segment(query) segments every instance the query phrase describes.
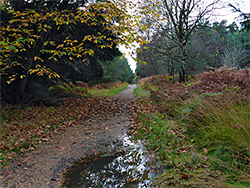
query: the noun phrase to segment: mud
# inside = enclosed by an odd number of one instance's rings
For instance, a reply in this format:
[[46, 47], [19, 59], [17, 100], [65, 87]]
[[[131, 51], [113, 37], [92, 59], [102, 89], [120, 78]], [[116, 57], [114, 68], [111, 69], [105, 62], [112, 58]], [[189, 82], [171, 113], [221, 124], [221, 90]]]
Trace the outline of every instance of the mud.
[[[30, 187], [35, 188], [60, 187], [62, 180], [62, 173], [75, 162], [88, 156], [94, 155], [98, 155], [98, 153], [111, 152], [109, 153], [115, 152], [117, 139], [120, 135], [124, 135], [128, 130], [130, 124], [131, 114], [129, 107], [129, 103], [135, 99], [133, 92], [135, 85], [130, 85], [127, 89], [115, 96], [108, 98], [103, 98], [102, 103], [100, 104], [95, 104], [96, 109], [90, 117], [85, 121], [79, 122], [72, 127], [70, 127], [60, 134], [55, 135], [52, 139], [45, 143], [40, 145], [33, 151], [22, 156], [17, 160], [15, 160], [10, 163], [0, 172], [0, 176], [5, 178], [0, 179], [0, 187], [4, 188], [9, 187], [26, 188]], [[106, 147], [111, 145], [113, 147]]]

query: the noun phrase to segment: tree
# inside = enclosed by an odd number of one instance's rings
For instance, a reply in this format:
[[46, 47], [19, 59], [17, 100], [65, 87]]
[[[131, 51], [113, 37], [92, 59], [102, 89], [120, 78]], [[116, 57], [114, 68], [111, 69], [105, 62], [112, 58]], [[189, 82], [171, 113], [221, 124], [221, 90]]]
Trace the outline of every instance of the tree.
[[132, 18], [127, 14], [123, 4], [114, 1], [105, 2], [89, 3], [86, 1], [79, 1], [64, 0], [48, 1], [44, 0], [40, 1], [35, 0], [29, 1], [22, 0], [20, 1], [10, 1], [1, 2], [1, 17], [5, 19], [1, 21], [0, 34], [1, 43], [0, 41], [1, 84], [15, 85], [17, 89], [17, 101], [20, 101], [25, 92], [28, 81], [34, 79], [34, 75], [39, 76], [46, 76], [50, 79], [59, 79], [60, 76], [56, 70], [55, 65], [64, 63], [76, 68], [75, 63], [81, 61], [86, 64], [93, 64], [97, 59], [106, 58], [113, 59], [109, 49], [114, 50], [121, 43], [129, 44], [135, 41], [141, 41], [141, 39], [135, 36], [133, 32], [129, 32], [133, 27], [132, 22], [128, 22]]
[[152, 36], [151, 35], [151, 39], [149, 43], [142, 46], [140, 52], [137, 53], [137, 59], [138, 59], [143, 62], [148, 62], [145, 65], [138, 62], [137, 65], [137, 72], [138, 76], [143, 77], [160, 74], [169, 73], [170, 73], [170, 75], [174, 77], [179, 64], [180, 57], [180, 53], [178, 48], [176, 44], [171, 40], [169, 40], [166, 36], [165, 38], [164, 32], [159, 31]]
[[222, 60], [225, 66], [230, 68], [235, 67], [240, 68], [240, 64], [246, 60], [247, 56], [247, 54], [246, 54], [243, 46], [239, 44], [238, 45], [230, 47], [228, 45], [225, 49], [222, 58]]
[[215, 8], [215, 7], [219, 0], [214, 0], [208, 3], [202, 0], [163, 0], [157, 2], [158, 12], [157, 12], [160, 21], [157, 23], [165, 33], [168, 38], [177, 44], [180, 49], [181, 54], [180, 69], [180, 82], [185, 81], [186, 69], [187, 62], [188, 58], [187, 47], [188, 42], [190, 39], [191, 33], [195, 30], [202, 20], [204, 20], [205, 16], [212, 12]]
[[250, 29], [250, 13], [243, 13], [240, 9], [235, 7], [234, 5], [230, 4], [228, 5], [231, 7], [232, 7], [234, 12], [236, 12], [240, 13], [240, 17], [244, 20], [241, 22], [241, 24], [243, 28], [243, 30], [246, 29], [249, 33]]
[[134, 75], [131, 70], [127, 60], [122, 54], [122, 56], [118, 56], [113, 59], [110, 61], [105, 62], [101, 62], [101, 63], [104, 73], [102, 80], [104, 82], [114, 82], [118, 81], [127, 82], [131, 83], [133, 79]]

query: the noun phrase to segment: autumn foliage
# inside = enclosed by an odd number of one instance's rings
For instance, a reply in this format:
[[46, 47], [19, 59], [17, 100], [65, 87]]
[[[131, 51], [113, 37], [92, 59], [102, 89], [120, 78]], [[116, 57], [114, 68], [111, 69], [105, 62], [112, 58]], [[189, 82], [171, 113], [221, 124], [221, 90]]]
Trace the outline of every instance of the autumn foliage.
[[[152, 92], [152, 97], [156, 97], [164, 98], [164, 103], [168, 103], [175, 102], [179, 100], [184, 100], [192, 96], [197, 95], [204, 93], [209, 93], [213, 94], [222, 92], [224, 93], [237, 92], [245, 96], [249, 95], [250, 91], [250, 70], [238, 70], [222, 67], [216, 70], [213, 70], [196, 75], [190, 81], [183, 84], [177, 83], [174, 84], [172, 81], [172, 77], [168, 75], [151, 76], [151, 77], [143, 79], [138, 82], [143, 82], [144, 87]], [[151, 86], [157, 87], [157, 91], [153, 91]]]
[[[150, 106], [157, 110], [152, 110], [152, 114], [143, 112], [140, 116], [138, 120], [132, 128], [134, 137], [146, 140], [150, 149], [158, 154], [168, 170], [159, 181], [163, 187], [173, 187], [177, 186], [184, 187], [206, 187], [212, 185], [216, 187], [238, 186], [249, 187], [250, 183], [249, 178], [250, 169], [249, 166], [250, 158], [249, 154], [250, 138], [250, 118], [249, 114], [250, 108], [250, 69], [239, 70], [222, 67], [205, 72], [195, 76], [187, 82], [182, 84], [173, 82], [171, 75], [159, 75], [141, 79], [139, 83], [141, 87], [149, 91], [151, 95], [147, 100], [155, 102]], [[144, 104], [145, 109], [148, 106]]]
[[111, 84], [101, 84], [90, 86], [83, 82], [78, 82], [76, 87], [73, 83], [61, 83], [61, 85], [50, 89], [56, 97], [53, 105], [48, 106], [36, 101], [27, 105], [16, 105], [2, 104], [0, 114], [0, 149], [1, 153], [0, 158], [0, 166], [13, 159], [18, 155], [35, 149], [38, 144], [49, 140], [54, 134], [59, 134], [68, 127], [74, 126], [90, 118], [106, 117], [113, 116], [113, 112], [120, 111], [117, 107], [116, 101], [110, 102], [108, 98], [93, 96], [90, 96], [90, 91], [97, 93], [101, 96], [102, 90], [114, 90], [114, 88], [119, 89], [124, 89], [128, 84], [118, 82]]
[[[115, 1], [92, 3], [85, 1], [70, 2], [66, 0], [48, 2], [43, 0], [38, 2], [34, 1], [10, 1], [6, 0], [1, 3], [1, 7], [0, 48], [0, 59], [1, 67], [0, 71], [1, 77], [1, 92], [4, 99], [9, 102], [16, 103], [24, 102], [24, 98], [34, 90], [33, 85], [38, 83], [42, 87], [47, 87], [53, 84], [52, 80], [91, 81], [96, 82], [101, 79], [102, 73], [101, 67], [98, 61], [107, 61], [121, 55], [117, 47], [120, 44], [128, 45], [134, 42], [143, 43], [143, 39], [137, 36], [135, 28], [138, 22], [133, 21], [133, 17], [127, 13], [127, 5], [121, 1]], [[38, 94], [33, 92], [32, 98]]]

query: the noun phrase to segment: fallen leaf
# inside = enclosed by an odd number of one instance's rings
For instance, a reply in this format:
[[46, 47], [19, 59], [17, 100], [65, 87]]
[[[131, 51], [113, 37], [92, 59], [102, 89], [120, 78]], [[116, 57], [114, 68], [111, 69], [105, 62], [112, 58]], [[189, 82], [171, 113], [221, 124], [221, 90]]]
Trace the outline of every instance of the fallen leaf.
[[61, 150], [65, 150], [66, 149], [60, 146], [58, 146]]
[[187, 179], [189, 178], [187, 174], [182, 174], [182, 178]]
[[209, 168], [209, 166], [204, 164], [201, 164], [201, 166], [205, 168]]
[[139, 179], [138, 177], [137, 177], [133, 179], [129, 178], [128, 177], [127, 182], [133, 182]]
[[153, 151], [155, 152], [159, 150], [160, 148], [160, 146], [159, 146]]
[[10, 174], [11, 174], [15, 171], [12, 170], [7, 173]]

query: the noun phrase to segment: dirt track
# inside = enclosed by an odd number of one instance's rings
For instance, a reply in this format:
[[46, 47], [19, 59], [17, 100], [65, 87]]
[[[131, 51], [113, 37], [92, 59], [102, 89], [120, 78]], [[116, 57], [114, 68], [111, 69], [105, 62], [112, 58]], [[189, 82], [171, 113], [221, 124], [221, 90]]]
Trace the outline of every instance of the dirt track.
[[89, 155], [105, 152], [111, 152], [117, 148], [115, 147], [108, 147], [111, 145], [115, 146], [117, 140], [120, 135], [122, 135], [128, 131], [128, 127], [131, 123], [130, 121], [131, 117], [129, 110], [129, 103], [135, 99], [133, 92], [135, 85], [130, 85], [127, 89], [113, 97], [107, 98], [103, 98], [101, 103], [96, 102], [93, 113], [85, 122], [77, 122], [77, 124], [72, 127], [70, 127], [60, 134], [56, 135], [49, 141], [37, 147], [36, 150], [21, 156], [21, 158], [10, 163], [0, 172], [0, 176], [5, 177], [0, 180], [0, 187], [3, 188], [9, 187], [26, 188], [30, 187], [35, 188], [60, 187], [62, 179], [62, 174], [72, 163], [81, 159]]

